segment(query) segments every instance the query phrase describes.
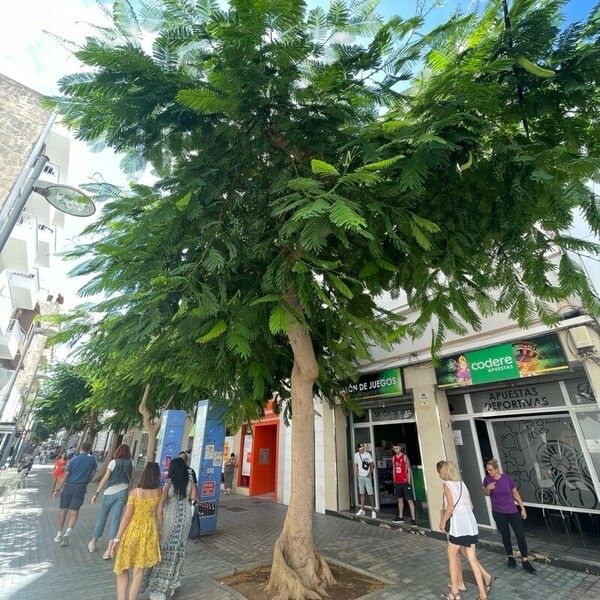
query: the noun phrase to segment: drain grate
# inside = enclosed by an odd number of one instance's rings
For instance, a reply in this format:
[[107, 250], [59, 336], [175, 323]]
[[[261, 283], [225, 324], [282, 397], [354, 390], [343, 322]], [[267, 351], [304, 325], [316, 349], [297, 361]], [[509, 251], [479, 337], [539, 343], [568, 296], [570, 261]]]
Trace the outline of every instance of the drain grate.
[[233, 507], [227, 506], [221, 506], [222, 509], [227, 510], [231, 512], [243, 512], [247, 511], [247, 509], [242, 507], [232, 506]]

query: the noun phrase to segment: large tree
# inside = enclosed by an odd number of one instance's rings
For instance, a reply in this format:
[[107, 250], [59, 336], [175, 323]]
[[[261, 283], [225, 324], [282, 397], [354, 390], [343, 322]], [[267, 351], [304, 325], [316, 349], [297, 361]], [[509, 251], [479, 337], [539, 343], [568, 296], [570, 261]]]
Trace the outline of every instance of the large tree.
[[[227, 405], [259, 406], [272, 389], [292, 400], [292, 493], [284, 527], [275, 547], [269, 589], [282, 599], [322, 598], [334, 579], [313, 542], [314, 468], [314, 393], [333, 400], [373, 343], [386, 344], [406, 334], [422, 332], [435, 319], [434, 352], [442, 346], [445, 332], [480, 326], [480, 316], [502, 309], [523, 325], [537, 317], [554, 322], [553, 303], [578, 292], [590, 310], [598, 313], [598, 301], [568, 251], [596, 252], [596, 246], [568, 236], [574, 211], [582, 211], [596, 234], [600, 228], [598, 203], [585, 184], [598, 170], [599, 42], [600, 19], [596, 10], [587, 23], [562, 28], [561, 0], [491, 0], [480, 14], [457, 15], [438, 29], [423, 33], [423, 18], [378, 20], [375, 2], [333, 0], [329, 8], [307, 10], [302, 0], [232, 0], [227, 11], [210, 0], [145, 2], [137, 16], [126, 0], [114, 0], [112, 28], [100, 30], [75, 52], [91, 71], [63, 78], [55, 105], [82, 139], [103, 143], [128, 154], [127, 165], [150, 162], [157, 177], [154, 204], [139, 206], [137, 224], [155, 228], [157, 236], [148, 251], [149, 263], [166, 253], [178, 259], [163, 264], [164, 272], [147, 283], [145, 302], [159, 303], [177, 294], [177, 310], [171, 313], [172, 342], [177, 351], [168, 375], [186, 390], [199, 383]], [[375, 298], [384, 291], [405, 295], [420, 317], [407, 324], [377, 306]], [[559, 268], [554, 272], [548, 253], [563, 250]], [[130, 214], [136, 193], [118, 199]], [[144, 48], [142, 31], [152, 31], [152, 50]], [[115, 207], [114, 226], [121, 224]]]

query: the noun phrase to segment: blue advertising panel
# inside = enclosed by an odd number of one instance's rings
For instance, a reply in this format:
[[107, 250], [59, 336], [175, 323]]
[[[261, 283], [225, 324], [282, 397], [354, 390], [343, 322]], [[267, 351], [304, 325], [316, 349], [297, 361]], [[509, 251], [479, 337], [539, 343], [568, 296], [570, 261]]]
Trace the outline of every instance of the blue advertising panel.
[[201, 529], [202, 534], [214, 532], [217, 526], [218, 506], [219, 499], [225, 435], [225, 428], [222, 422], [221, 413], [212, 406], [208, 400], [203, 400], [198, 403], [194, 439], [191, 460], [191, 465], [196, 471], [198, 479], [198, 492], [199, 496], [197, 506], [200, 517]]
[[168, 475], [168, 470], [172, 460], [178, 456], [182, 449], [182, 441], [187, 413], [181, 410], [167, 410], [162, 413], [161, 427], [158, 436], [158, 446], [156, 455], [159, 459], [159, 465], [161, 473], [161, 481], [163, 484]]

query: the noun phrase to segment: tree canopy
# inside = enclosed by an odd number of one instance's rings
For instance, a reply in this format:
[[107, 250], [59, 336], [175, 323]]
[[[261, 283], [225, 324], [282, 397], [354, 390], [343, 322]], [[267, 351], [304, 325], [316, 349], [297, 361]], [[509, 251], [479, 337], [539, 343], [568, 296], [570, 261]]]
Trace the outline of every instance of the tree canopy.
[[34, 432], [38, 431], [38, 437], [49, 437], [58, 433], [62, 430], [70, 432], [80, 432], [90, 427], [96, 432], [99, 427], [97, 412], [87, 404], [92, 393], [92, 389], [87, 378], [80, 371], [76, 366], [66, 363], [56, 363], [48, 373], [48, 378], [44, 380], [33, 402], [33, 409], [36, 421]]
[[[78, 272], [94, 275], [88, 290], [110, 293], [98, 331], [115, 319], [110, 339], [131, 350], [138, 373], [146, 355], [172, 390], [208, 392], [231, 409], [258, 410], [273, 389], [292, 399], [294, 455], [312, 456], [313, 390], [332, 401], [373, 344], [386, 345], [406, 335], [422, 333], [435, 318], [434, 353], [440, 350], [446, 332], [481, 327], [481, 316], [504, 310], [523, 326], [536, 317], [555, 322], [554, 303], [579, 293], [591, 313], [598, 314], [599, 302], [569, 251], [597, 253], [597, 244], [574, 239], [566, 233], [579, 210], [597, 235], [600, 229], [598, 201], [585, 185], [598, 174], [599, 46], [600, 17], [597, 7], [586, 22], [563, 27], [560, 0], [489, 0], [481, 12], [457, 15], [432, 31], [424, 31], [423, 17], [379, 19], [374, 1], [332, 0], [328, 8], [308, 9], [301, 0], [231, 0], [226, 10], [211, 0], [145, 1], [137, 14], [126, 0], [114, 0], [111, 28], [98, 28], [74, 54], [91, 70], [63, 78], [54, 104], [82, 140], [103, 143], [126, 155], [124, 166], [140, 168], [149, 162], [158, 180], [152, 188], [137, 186], [113, 199], [93, 231], [96, 240], [82, 250], [92, 256]], [[321, 598], [332, 576], [312, 545], [313, 468], [294, 463], [290, 512], [276, 549], [271, 586], [284, 598]], [[419, 317], [409, 324], [377, 305], [380, 293], [404, 294]], [[558, 269], [548, 258], [562, 250]]]

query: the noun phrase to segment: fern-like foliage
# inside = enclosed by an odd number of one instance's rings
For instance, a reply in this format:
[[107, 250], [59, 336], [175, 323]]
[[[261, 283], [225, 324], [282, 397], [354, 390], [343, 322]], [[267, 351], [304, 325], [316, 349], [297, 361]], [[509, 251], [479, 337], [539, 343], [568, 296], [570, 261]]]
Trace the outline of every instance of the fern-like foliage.
[[[333, 399], [374, 343], [385, 347], [402, 336], [421, 334], [439, 322], [431, 350], [439, 352], [447, 332], [481, 327], [481, 317], [503, 309], [523, 326], [537, 318], [553, 323], [555, 303], [577, 293], [595, 314], [599, 302], [569, 252], [597, 252], [597, 247], [568, 237], [574, 211], [582, 211], [594, 231], [600, 234], [600, 209], [586, 182], [597, 177], [600, 159], [598, 118], [600, 61], [598, 8], [586, 22], [561, 29], [560, 0], [512, 0], [508, 27], [500, 0], [490, 0], [478, 14], [459, 14], [430, 32], [423, 29], [423, 17], [379, 19], [373, 0], [333, 0], [328, 6], [309, 10], [298, 0], [232, 0], [226, 9], [211, 0], [144, 0], [135, 14], [128, 2], [114, 2], [114, 30], [88, 39], [76, 53], [92, 72], [62, 79], [55, 106], [83, 140], [100, 141], [125, 154], [134, 168], [150, 162], [159, 177], [154, 188], [138, 186], [107, 200], [101, 219], [89, 229], [95, 240], [74, 253], [88, 258], [76, 273], [94, 276], [85, 293], [102, 291], [110, 298], [94, 308], [95, 321], [81, 356], [103, 373], [98, 388], [106, 401], [116, 380], [124, 396], [152, 379], [162, 397], [213, 397], [222, 401], [234, 421], [253, 417], [273, 389], [286, 397], [293, 356], [286, 336], [292, 319], [301, 322], [310, 333], [319, 365], [318, 392]], [[419, 318], [412, 324], [378, 308], [374, 298], [382, 292], [406, 293]], [[151, 52], [140, 43], [140, 32], [155, 36]], [[558, 250], [564, 254], [556, 270], [548, 257]]]

